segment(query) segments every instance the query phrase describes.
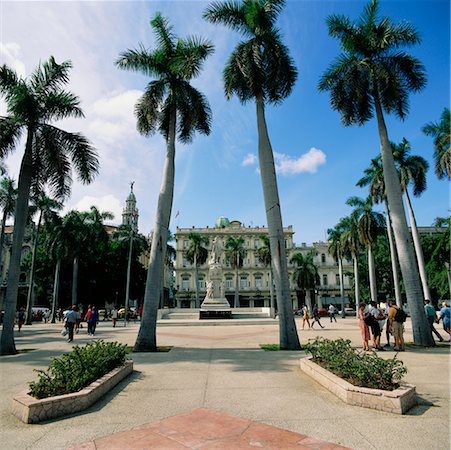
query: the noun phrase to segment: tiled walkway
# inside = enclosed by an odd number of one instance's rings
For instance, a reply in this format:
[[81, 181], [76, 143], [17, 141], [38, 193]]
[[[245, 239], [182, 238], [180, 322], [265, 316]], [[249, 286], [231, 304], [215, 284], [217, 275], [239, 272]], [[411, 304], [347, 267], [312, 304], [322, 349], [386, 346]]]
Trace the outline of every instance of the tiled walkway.
[[128, 431], [118, 433], [83, 444], [69, 450], [133, 450], [156, 449], [174, 450], [181, 449], [219, 449], [223, 450], [244, 449], [307, 449], [311, 450], [318, 449], [324, 450], [339, 449], [346, 449], [344, 447], [261, 423], [228, 415], [206, 408], [194, 409], [191, 413], [171, 417], [146, 424]]

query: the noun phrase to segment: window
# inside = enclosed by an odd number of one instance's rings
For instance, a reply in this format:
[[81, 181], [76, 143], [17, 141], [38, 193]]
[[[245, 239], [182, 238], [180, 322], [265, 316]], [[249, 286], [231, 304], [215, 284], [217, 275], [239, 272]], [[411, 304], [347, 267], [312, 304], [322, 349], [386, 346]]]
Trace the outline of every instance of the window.
[[321, 262], [324, 263], [326, 262], [326, 256], [323, 252], [321, 255]]
[[183, 240], [183, 249], [188, 249], [189, 245], [189, 240]]
[[240, 281], [239, 285], [240, 289], [244, 289], [248, 287], [248, 283], [247, 278], [246, 276], [242, 276], [240, 277]]
[[229, 290], [233, 289], [234, 284], [233, 281], [233, 277], [231, 276], [226, 276], [225, 286], [227, 290]]
[[256, 249], [260, 248], [260, 239], [255, 239], [254, 242], [254, 248]]
[[182, 265], [184, 268], [188, 267], [189, 263], [185, 256], [183, 256]]
[[190, 281], [189, 277], [185, 276], [186, 277], [182, 277], [182, 286], [181, 286], [183, 291], [188, 291], [190, 287]]
[[260, 289], [262, 286], [262, 277], [260, 276], [255, 276], [255, 287]]
[[327, 274], [323, 274], [322, 279], [323, 277], [323, 286], [327, 286], [328, 284], [328, 279]]
[[226, 267], [230, 268], [231, 266], [230, 257], [226, 257], [225, 262]]
[[259, 255], [255, 255], [254, 259], [255, 261], [255, 265], [256, 267], [260, 267], [261, 262], [259, 257], [257, 256]]
[[336, 285], [340, 285], [340, 275], [338, 274], [336, 274]]
[[199, 289], [205, 289], [206, 285], [205, 281], [203, 277], [199, 277], [198, 283], [199, 287]]

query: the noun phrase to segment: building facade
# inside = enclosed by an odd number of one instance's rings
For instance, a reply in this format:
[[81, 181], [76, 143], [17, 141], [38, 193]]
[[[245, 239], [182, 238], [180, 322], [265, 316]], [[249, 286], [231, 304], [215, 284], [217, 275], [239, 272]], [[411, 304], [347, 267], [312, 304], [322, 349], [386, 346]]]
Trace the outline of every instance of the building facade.
[[[221, 250], [221, 262], [223, 270], [223, 280], [226, 298], [233, 308], [236, 282], [236, 273], [225, 253], [225, 244], [228, 237], [242, 237], [244, 241], [245, 256], [243, 260], [243, 265], [238, 272], [238, 281], [240, 301], [240, 307], [270, 307], [270, 267], [265, 266], [258, 256], [258, 249], [264, 245], [262, 236], [268, 236], [268, 227], [247, 227], [237, 220], [230, 221], [224, 217], [219, 217], [214, 227], [198, 228], [177, 228], [175, 233], [176, 243], [175, 276], [176, 308], [194, 308], [195, 304], [196, 288], [195, 269], [194, 265], [189, 263], [186, 254], [190, 244], [189, 234], [195, 232], [207, 238], [209, 243], [206, 247], [210, 253], [212, 241], [216, 238]], [[314, 243], [311, 247], [304, 244], [300, 247], [296, 246], [293, 240], [294, 233], [291, 225], [284, 228], [285, 242], [288, 261], [294, 253], [299, 252], [306, 254], [313, 250], [315, 254], [315, 263], [318, 269], [320, 282], [310, 294], [312, 304], [316, 303], [320, 305], [328, 303], [341, 304], [338, 271], [338, 266], [327, 251], [328, 244], [323, 242]], [[305, 300], [302, 296], [292, 278], [296, 266], [288, 262], [291, 294], [293, 309], [297, 309]], [[209, 266], [207, 262], [198, 267], [198, 281], [201, 303], [205, 297], [207, 277]], [[348, 276], [344, 276], [345, 298], [350, 294], [350, 281]], [[346, 262], [344, 271], [352, 270], [352, 264]]]

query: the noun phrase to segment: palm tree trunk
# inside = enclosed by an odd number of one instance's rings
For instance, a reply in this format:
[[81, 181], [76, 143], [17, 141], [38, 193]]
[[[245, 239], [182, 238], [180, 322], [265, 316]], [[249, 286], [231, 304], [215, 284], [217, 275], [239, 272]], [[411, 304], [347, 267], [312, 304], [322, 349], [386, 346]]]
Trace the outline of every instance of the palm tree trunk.
[[387, 201], [384, 201], [386, 211], [387, 221], [387, 229], [389, 244], [391, 259], [393, 279], [395, 294], [395, 298], [396, 304], [400, 309], [402, 306], [402, 300], [399, 281], [398, 264], [397, 255], [392, 233], [391, 217]]
[[338, 259], [339, 272], [340, 292], [341, 303], [342, 313], [342, 319], [346, 318], [345, 309], [344, 296], [343, 277], [343, 272], [342, 259], [340, 256]]
[[156, 336], [156, 329], [159, 298], [163, 274], [163, 265], [165, 256], [170, 219], [172, 208], [175, 173], [175, 160], [176, 112], [174, 108], [171, 113], [169, 127], [169, 132], [167, 140], [167, 150], [160, 193], [159, 195], [156, 216], [156, 221], [152, 241], [143, 308], [143, 314], [136, 342], [135, 341], [134, 351], [156, 351], [157, 347]]
[[358, 257], [357, 255], [353, 255], [354, 271], [354, 284], [355, 292], [356, 312], [356, 317], [358, 317], [358, 310], [360, 303], [359, 283], [358, 262]]
[[73, 260], [73, 264], [72, 283], [72, 304], [77, 306], [78, 302], [78, 277], [79, 261], [78, 256], [75, 256]]
[[59, 284], [60, 278], [61, 260], [62, 259], [58, 258], [55, 268], [54, 284], [53, 295], [52, 318], [52, 323], [56, 323], [56, 316], [58, 305]]
[[239, 265], [239, 254], [237, 254], [235, 265], [235, 278], [236, 282], [235, 287], [234, 304], [234, 308], [238, 308], [240, 307], [239, 296], [239, 273], [238, 269]]
[[30, 188], [32, 180], [32, 154], [33, 128], [28, 128], [27, 139], [25, 151], [21, 164], [18, 185], [18, 193], [16, 201], [13, 238], [6, 293], [6, 297], [4, 306], [5, 310], [3, 322], [3, 327], [0, 342], [0, 355], [11, 355], [16, 353], [14, 338], [14, 325], [17, 300], [21, 258], [23, 241], [28, 214], [28, 205]]
[[368, 244], [368, 265], [369, 277], [370, 289], [371, 301], [377, 303], [378, 301], [377, 292], [376, 275], [375, 271], [374, 258], [372, 248], [372, 244]]
[[199, 285], [198, 267], [197, 262], [197, 255], [194, 255], [195, 279], [196, 298], [195, 303], [195, 308], [198, 309], [200, 308], [200, 304]]
[[395, 167], [392, 150], [386, 127], [380, 102], [377, 95], [374, 95], [374, 101], [376, 112], [379, 136], [380, 140], [384, 179], [388, 203], [391, 211], [395, 239], [403, 281], [405, 286], [407, 301], [411, 314], [413, 337], [416, 344], [427, 346], [433, 346], [434, 342], [431, 331], [424, 312], [420, 282], [413, 246], [407, 224], [404, 207], [402, 199], [402, 193], [398, 174]]
[[124, 323], [124, 327], [128, 326], [127, 325], [128, 310], [129, 304], [130, 291], [131, 269], [132, 256], [133, 248], [133, 231], [130, 231], [129, 253], [128, 259], [127, 270], [126, 287], [125, 306]]
[[34, 297], [34, 283], [35, 269], [36, 255], [38, 243], [41, 224], [42, 220], [43, 212], [41, 209], [36, 230], [34, 244], [33, 243], [32, 259], [30, 273], [29, 287], [27, 297], [27, 303], [26, 324], [31, 326], [32, 322], [32, 309]]
[[280, 349], [287, 350], [297, 350], [301, 348], [292, 311], [292, 303], [290, 290], [284, 234], [281, 215], [281, 211], [272, 149], [268, 134], [265, 117], [263, 96], [260, 94], [256, 96], [256, 106], [258, 133], [258, 146], [259, 162], [264, 198], [271, 250], [273, 273], [276, 290], [276, 295], [279, 314], [279, 331]]
[[[0, 269], [2, 268], [2, 264], [3, 248], [4, 242], [5, 230], [6, 222], [8, 214], [6, 208], [5, 208], [3, 212], [2, 223], [1, 222], [0, 242]], [[3, 272], [3, 270], [0, 274], [0, 285], [3, 281], [3, 277], [2, 279]]]
[[416, 255], [418, 264], [420, 277], [423, 289], [424, 299], [428, 299], [431, 300], [431, 296], [428, 284], [423, 253], [420, 240], [417, 226], [415, 217], [408, 192], [406, 187], [405, 193], [410, 221], [413, 240]]

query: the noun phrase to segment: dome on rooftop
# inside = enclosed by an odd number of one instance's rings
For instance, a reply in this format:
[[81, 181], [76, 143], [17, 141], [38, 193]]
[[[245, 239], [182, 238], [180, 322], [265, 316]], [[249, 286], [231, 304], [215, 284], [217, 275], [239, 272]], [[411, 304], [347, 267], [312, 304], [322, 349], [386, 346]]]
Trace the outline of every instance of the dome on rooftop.
[[225, 228], [230, 226], [230, 224], [229, 219], [223, 216], [219, 216], [215, 223], [215, 227], [218, 228]]

